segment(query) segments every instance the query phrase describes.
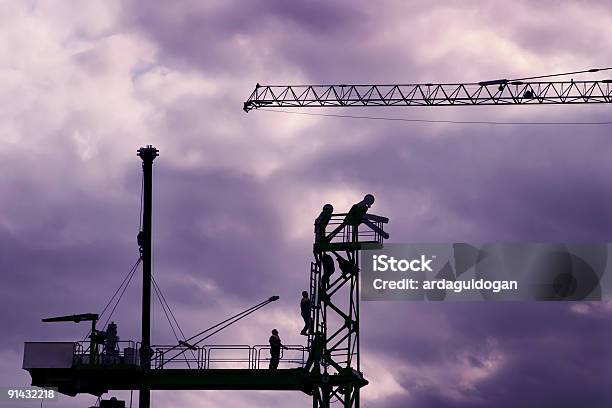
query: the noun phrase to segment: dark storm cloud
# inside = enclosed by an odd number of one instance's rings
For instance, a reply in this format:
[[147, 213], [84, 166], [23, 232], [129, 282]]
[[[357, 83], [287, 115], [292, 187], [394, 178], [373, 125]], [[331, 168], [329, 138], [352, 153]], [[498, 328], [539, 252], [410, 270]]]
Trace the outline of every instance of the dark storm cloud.
[[[365, 16], [357, 10], [339, 2], [280, 2], [265, 0], [244, 2], [238, 1], [201, 3], [186, 1], [175, 3], [129, 1], [124, 14], [126, 21], [134, 23], [152, 37], [162, 48], [162, 52], [175, 61], [195, 66], [199, 69], [216, 73], [244, 74], [253, 68], [254, 63], [272, 68], [274, 63], [265, 56], [271, 53], [276, 57], [285, 58], [283, 51], [302, 50], [309, 45], [314, 53], [317, 49], [316, 43], [309, 43], [332, 37], [345, 37], [367, 23]], [[240, 45], [240, 39], [249, 40], [248, 45]], [[311, 58], [304, 68], [311, 66], [313, 59]], [[315, 34], [316, 39], [310, 39]]]
[[[412, 395], [413, 403], [423, 406], [493, 406], [508, 407], [516, 405], [517, 397], [515, 393], [520, 391], [522, 404], [529, 406], [575, 406], [579, 400], [597, 407], [607, 406], [612, 400], [604, 388], [612, 373], [610, 366], [612, 356], [607, 345], [612, 329], [601, 320], [607, 315], [598, 313], [583, 315], [573, 312], [567, 304], [539, 304], [533, 303], [491, 304], [484, 308], [480, 305], [468, 303], [425, 305], [410, 303], [399, 310], [387, 307], [374, 307], [380, 315], [376, 318], [369, 317], [364, 323], [371, 329], [383, 316], [388, 321], [402, 321], [407, 327], [402, 331], [386, 331], [384, 336], [372, 334], [372, 329], [365, 332], [364, 344], [368, 347], [375, 343], [377, 349], [383, 348], [393, 354], [396, 361], [404, 362], [422, 374], [402, 373], [402, 363], [394, 366], [399, 382]], [[469, 376], [469, 369], [486, 369], [498, 357], [500, 365], [490, 375], [471, 384], [461, 385]], [[440, 381], [432, 381], [429, 371], [433, 367], [446, 368], [448, 375], [440, 375]], [[433, 324], [439, 330], [425, 330], [435, 335], [422, 334], [423, 328]], [[395, 405], [391, 400], [387, 406], [401, 406], [401, 400]], [[444, 324], [440, 323], [439, 315], [444, 316]]]
[[[461, 2], [438, 1], [423, 8], [412, 2], [391, 2], [384, 8], [368, 2], [285, 2], [261, 0], [246, 2], [201, 3], [189, 1], [175, 3], [134, 1], [125, 6], [124, 18], [156, 41], [169, 62], [183, 64], [216, 74], [247, 74], [256, 70], [260, 72], [258, 81], [262, 83], [277, 83], [279, 79], [292, 78], [286, 74], [292, 70], [316, 83], [383, 82], [435, 81], [441, 77], [445, 82], [483, 80], [489, 75], [501, 76], [526, 74], [514, 68], [510, 46], [536, 60], [557, 55], [580, 56], [583, 64], [606, 65], [606, 59], [599, 56], [601, 49], [609, 46], [600, 24], [589, 24], [589, 16], [606, 10], [606, 2], [572, 3], [554, 1], [538, 2], [516, 2], [500, 5], [475, 1]], [[569, 25], [581, 28], [581, 35], [574, 35]], [[497, 38], [507, 49], [495, 49]], [[460, 29], [468, 26], [474, 33]], [[477, 73], [484, 77], [470, 77]]]

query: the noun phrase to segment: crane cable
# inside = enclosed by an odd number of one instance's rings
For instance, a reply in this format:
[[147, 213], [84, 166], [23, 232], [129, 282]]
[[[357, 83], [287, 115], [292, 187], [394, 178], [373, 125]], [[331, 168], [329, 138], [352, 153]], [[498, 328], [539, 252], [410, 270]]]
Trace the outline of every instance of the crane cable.
[[135, 274], [136, 270], [142, 259], [140, 256], [137, 261], [132, 268], [131, 273], [127, 282], [124, 286], [116, 302], [111, 311], [104, 324], [103, 323], [103, 328], [107, 324], [114, 313], [116, 309], [119, 304], [122, 297], [130, 283], [132, 279]]
[[[156, 295], [162, 307], [162, 309], [170, 326], [172, 332], [177, 342], [179, 342], [180, 341], [177, 334], [171, 321], [168, 313], [159, 293], [159, 289], [153, 280], [153, 288]], [[184, 358], [186, 364], [187, 364], [188, 368], [191, 368], [186, 356]]]
[[501, 121], [473, 121], [451, 120], [418, 119], [404, 118], [398, 118], [374, 116], [355, 115], [333, 114], [289, 111], [266, 108], [261, 111], [269, 112], [311, 116], [334, 117], [339, 118], [362, 119], [386, 121], [393, 121], [417, 123], [432, 123], [455, 124], [495, 125], [612, 125], [612, 121], [590, 122], [523, 122]]
[[[205, 340], [229, 326], [239, 321], [270, 303], [279, 299], [279, 296], [273, 296], [268, 299], [220, 322], [196, 334], [165, 351], [164, 354], [168, 353], [173, 350], [177, 349], [178, 347], [186, 345], [194, 347]], [[177, 354], [164, 362], [165, 365], [184, 353], [187, 349], [187, 347]], [[189, 344], [190, 341], [208, 332], [208, 334], [193, 344]]]
[[562, 73], [543, 75], [535, 76], [520, 78], [516, 78], [508, 81], [521, 81], [526, 80], [546, 78], [570, 75], [588, 73], [593, 73], [603, 71], [612, 70], [612, 67], [607, 67], [605, 68], [593, 68], [585, 70], [577, 71]]
[[[134, 275], [137, 268], [141, 261], [140, 256], [138, 259], [128, 272], [121, 283], [105, 306], [102, 311], [99, 315], [99, 320], [108, 309], [119, 292], [121, 292], [109, 316], [104, 325], [106, 324], [112, 315], [131, 280]], [[91, 333], [91, 328], [86, 335], [83, 340], [87, 339]]]
[[[139, 254], [139, 257], [135, 263], [128, 272], [119, 286], [113, 294], [99, 315], [99, 320], [108, 309], [119, 292], [121, 292], [107, 319], [102, 327], [106, 326], [106, 325], [112, 316], [122, 297], [130, 283], [133, 277], [138, 266], [142, 260], [142, 258]], [[140, 205], [139, 216], [139, 223], [138, 232], [140, 232], [142, 228], [143, 199], [144, 191], [144, 174], [142, 174], [141, 179]], [[91, 334], [91, 328], [85, 336], [83, 340], [86, 340]]]
[[[171, 315], [175, 323], [177, 328], [183, 337], [186, 338], [174, 314], [171, 309], [154, 277], [152, 276], [152, 281], [154, 290], [159, 300], [167, 320], [173, 333], [177, 343], [181, 341], [175, 329], [170, 316]], [[187, 364], [188, 368], [191, 368], [188, 360], [186, 355], [184, 359]], [[197, 361], [197, 358], [193, 352], [191, 349], [192, 358]]]
[[[122, 289], [126, 281], [128, 281], [127, 287], [133, 276], [137, 267], [142, 260], [140, 256], [136, 262], [128, 272], [119, 286], [107, 303], [104, 307], [101, 313], [99, 314], [99, 318], [102, 317], [117, 295]], [[139, 214], [139, 223], [138, 232], [140, 232], [142, 228], [143, 197], [144, 191], [144, 173], [141, 177], [140, 207]], [[110, 317], [112, 314], [116, 308], [119, 301], [125, 290], [124, 288], [117, 302], [113, 308]], [[88, 333], [85, 337], [84, 340], [92, 333], [90, 329]], [[108, 318], [104, 325], [105, 326], [108, 321]]]
[[160, 286], [159, 286], [155, 280], [154, 276], [152, 274], [152, 281], [154, 285], [158, 289], [159, 293], [169, 312], [175, 324], [183, 338], [187, 338], [186, 337], [172, 310], [163, 293]]

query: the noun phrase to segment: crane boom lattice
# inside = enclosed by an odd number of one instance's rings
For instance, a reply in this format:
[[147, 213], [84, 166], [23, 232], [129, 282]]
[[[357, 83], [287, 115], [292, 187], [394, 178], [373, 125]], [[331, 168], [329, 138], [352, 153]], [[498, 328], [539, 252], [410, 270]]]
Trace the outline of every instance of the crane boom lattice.
[[536, 82], [512, 81], [503, 79], [475, 83], [435, 84], [431, 83], [378, 85], [374, 84], [328, 85], [257, 85], [243, 107], [246, 112], [254, 109], [265, 108], [342, 107], [423, 106], [505, 105], [579, 104], [586, 103], [612, 103], [612, 80], [588, 81], [540, 81]]

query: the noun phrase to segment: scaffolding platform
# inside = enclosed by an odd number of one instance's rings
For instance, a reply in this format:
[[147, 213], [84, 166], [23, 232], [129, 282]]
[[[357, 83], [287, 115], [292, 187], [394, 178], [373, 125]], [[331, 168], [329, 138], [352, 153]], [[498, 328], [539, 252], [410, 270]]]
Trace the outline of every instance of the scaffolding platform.
[[207, 345], [194, 348], [171, 346], [154, 346], [150, 369], [142, 369], [138, 360], [139, 344], [134, 342], [119, 342], [115, 350], [97, 355], [92, 359], [86, 346], [87, 342], [27, 342], [25, 346], [23, 368], [30, 373], [33, 386], [57, 388], [60, 393], [71, 396], [84, 393], [100, 396], [112, 390], [134, 390], [138, 389], [163, 390], [280, 390], [301, 391], [310, 395], [314, 386], [325, 384], [336, 386], [352, 385], [365, 386], [367, 382], [360, 373], [350, 369], [330, 376], [304, 370], [307, 359], [307, 349], [300, 345], [288, 346], [281, 356], [279, 369], [273, 370], [268, 369], [269, 345]]
[[313, 244], [313, 250], [316, 252], [322, 252], [331, 251], [336, 252], [349, 251], [372, 250], [379, 250], [383, 248], [383, 244], [377, 242], [371, 241], [366, 241], [364, 242], [321, 242]]
[[153, 369], [144, 371], [139, 367], [77, 367], [75, 368], [47, 368], [29, 369], [33, 386], [57, 388], [60, 393], [71, 396], [84, 393], [100, 396], [112, 390], [135, 390], [143, 388], [154, 390], [276, 390], [299, 391], [311, 395], [313, 387], [317, 385], [343, 386], [354, 385], [365, 386], [368, 382], [358, 373], [351, 370], [326, 377], [320, 374], [310, 373], [301, 368], [271, 370], [267, 369], [169, 369], [157, 370]]
[[388, 237], [384, 231], [384, 225], [388, 222], [388, 218], [372, 215], [373, 219], [368, 222], [369, 226], [364, 224], [353, 227], [348, 227], [344, 222], [349, 213], [339, 213], [331, 215], [326, 226], [327, 232], [323, 232], [325, 238], [316, 239], [312, 249], [316, 252], [324, 252], [331, 251], [338, 252], [382, 249], [384, 240]]

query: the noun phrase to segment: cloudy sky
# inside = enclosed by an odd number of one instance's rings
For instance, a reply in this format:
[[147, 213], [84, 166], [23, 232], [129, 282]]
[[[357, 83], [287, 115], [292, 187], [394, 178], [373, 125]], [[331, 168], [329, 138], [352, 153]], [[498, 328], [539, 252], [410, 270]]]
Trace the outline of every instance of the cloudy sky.
[[[43, 316], [101, 311], [136, 259], [141, 169], [136, 148], [151, 143], [161, 151], [155, 163], [154, 212], [154, 274], [186, 334], [194, 333], [275, 293], [282, 299], [215, 339], [215, 343], [264, 344], [272, 327], [278, 328], [285, 343], [302, 343], [297, 303], [308, 282], [313, 220], [326, 201], [343, 210], [370, 192], [377, 198], [373, 212], [389, 216], [392, 242], [455, 242], [612, 241], [611, 128], [604, 126], [507, 126], [406, 123], [296, 115], [261, 111], [244, 113], [241, 106], [256, 84], [456, 82], [518, 77], [612, 65], [612, 8], [607, 1], [430, 1], [196, 1], [65, 1], [1, 0], [0, 5], [0, 248], [0, 385], [29, 385], [29, 375], [21, 369], [23, 342], [82, 339], [86, 332], [84, 325], [39, 323]], [[370, 385], [363, 389], [363, 407], [608, 407], [612, 405], [612, 303], [447, 303], [369, 302], [362, 305], [362, 364]], [[577, 105], [540, 107], [402, 108], [324, 112], [428, 119], [528, 121], [609, 121], [609, 106]], [[153, 392], [153, 406], [214, 407], [310, 406], [308, 396], [296, 393]], [[113, 316], [123, 340], [139, 338], [139, 281], [135, 278]], [[153, 342], [175, 343], [158, 302], [153, 307]], [[61, 407], [84, 407], [94, 403], [92, 396], [61, 397]]]

